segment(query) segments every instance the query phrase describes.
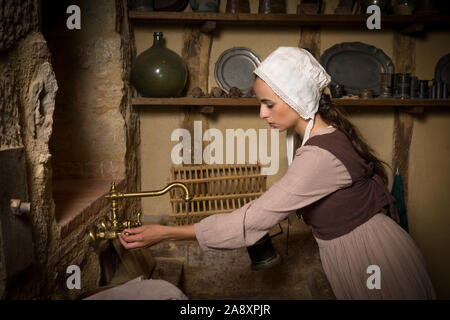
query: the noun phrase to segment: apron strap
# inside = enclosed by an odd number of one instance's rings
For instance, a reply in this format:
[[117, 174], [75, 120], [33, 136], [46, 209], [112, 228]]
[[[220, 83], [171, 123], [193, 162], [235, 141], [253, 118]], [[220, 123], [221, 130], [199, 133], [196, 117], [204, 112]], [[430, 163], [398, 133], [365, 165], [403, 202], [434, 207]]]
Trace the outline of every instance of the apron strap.
[[395, 205], [395, 199], [388, 190], [381, 178], [378, 174], [373, 174], [372, 179], [378, 183], [382, 188], [389, 202], [389, 210], [391, 215], [397, 223], [400, 223], [400, 219]]

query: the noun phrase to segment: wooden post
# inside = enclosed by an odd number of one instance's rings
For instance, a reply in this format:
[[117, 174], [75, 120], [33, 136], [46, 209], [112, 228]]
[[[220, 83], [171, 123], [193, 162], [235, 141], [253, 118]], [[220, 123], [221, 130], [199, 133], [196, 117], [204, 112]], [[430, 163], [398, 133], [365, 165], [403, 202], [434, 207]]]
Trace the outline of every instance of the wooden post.
[[[185, 28], [184, 33], [184, 44], [182, 52], [182, 58], [187, 64], [189, 71], [189, 78], [187, 88], [187, 95], [194, 87], [200, 87], [206, 95], [209, 91], [208, 84], [210, 55], [212, 43], [212, 34], [204, 32], [205, 27], [204, 25], [202, 30], [199, 26], [190, 26]], [[182, 126], [190, 132], [191, 136], [195, 139], [200, 139], [202, 150], [205, 146], [203, 142], [203, 137], [194, 136], [194, 121], [202, 121], [202, 132], [206, 131], [209, 127], [209, 124], [207, 116], [196, 108], [184, 108], [185, 116]], [[191, 159], [191, 163], [194, 163], [194, 151], [192, 148]], [[209, 32], [213, 30], [212, 26], [209, 30]], [[193, 140], [191, 144], [195, 144]]]
[[208, 93], [209, 64], [212, 41], [212, 34], [208, 33], [202, 32], [198, 26], [187, 26], [184, 31], [184, 43], [182, 51], [182, 57], [189, 69], [189, 77], [187, 90], [188, 94], [194, 87], [199, 87], [206, 93]]
[[301, 27], [300, 32], [300, 36], [299, 47], [301, 48], [308, 49], [312, 55], [316, 58], [316, 60], [320, 61], [320, 47], [321, 43], [320, 38], [320, 27], [310, 27], [304, 26], [306, 27]]
[[[320, 36], [320, 27], [308, 27], [304, 26], [306, 27], [301, 27], [300, 31], [300, 35], [299, 46], [301, 48], [308, 49], [312, 55], [316, 58], [316, 60], [320, 61], [320, 49], [321, 45]], [[302, 142], [301, 138], [298, 134], [294, 134], [294, 148], [296, 149], [300, 147]]]
[[[395, 108], [394, 125], [394, 132], [393, 134], [394, 146], [392, 163], [394, 176], [397, 169], [401, 175], [404, 189], [405, 204], [407, 203], [408, 191], [408, 169], [410, 145], [413, 131], [413, 115], [407, 111], [397, 107]], [[414, 39], [410, 36], [395, 32], [393, 41], [394, 53], [394, 63], [397, 73], [415, 73], [415, 53], [416, 51]]]

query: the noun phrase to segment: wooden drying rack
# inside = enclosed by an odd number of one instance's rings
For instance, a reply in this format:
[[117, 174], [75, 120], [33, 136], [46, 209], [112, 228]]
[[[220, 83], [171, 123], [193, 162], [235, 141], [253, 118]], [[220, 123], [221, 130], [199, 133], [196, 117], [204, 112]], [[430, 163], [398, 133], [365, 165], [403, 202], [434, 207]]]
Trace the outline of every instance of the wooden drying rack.
[[177, 181], [185, 183], [195, 197], [189, 202], [185, 202], [182, 198], [182, 192], [177, 189], [170, 190], [170, 199], [172, 210], [170, 216], [175, 224], [182, 225], [193, 224], [210, 215], [231, 212], [256, 199], [266, 190], [266, 185], [267, 175], [261, 175], [261, 168], [259, 164], [246, 164], [236, 165], [199, 165], [171, 167], [171, 182]]

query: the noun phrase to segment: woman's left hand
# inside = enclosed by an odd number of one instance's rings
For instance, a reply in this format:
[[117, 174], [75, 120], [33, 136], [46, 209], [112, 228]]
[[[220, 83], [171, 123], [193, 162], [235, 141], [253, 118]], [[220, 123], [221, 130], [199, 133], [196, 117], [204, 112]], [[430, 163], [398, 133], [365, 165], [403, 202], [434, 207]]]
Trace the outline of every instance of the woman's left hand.
[[[122, 245], [127, 249], [143, 248], [149, 246], [153, 245], [165, 239], [166, 235], [166, 227], [165, 226], [154, 224], [156, 225], [146, 225], [135, 228], [127, 229], [123, 230], [121, 234], [119, 234], [119, 239]], [[124, 234], [127, 232], [129, 235]]]

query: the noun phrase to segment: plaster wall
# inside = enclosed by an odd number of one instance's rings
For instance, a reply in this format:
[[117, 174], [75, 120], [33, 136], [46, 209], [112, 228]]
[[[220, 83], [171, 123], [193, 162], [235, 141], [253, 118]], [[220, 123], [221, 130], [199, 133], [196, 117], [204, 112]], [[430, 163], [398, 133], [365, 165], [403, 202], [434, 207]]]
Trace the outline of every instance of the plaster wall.
[[[411, 235], [423, 253], [439, 297], [450, 298], [450, 282], [447, 272], [450, 266], [449, 258], [443, 253], [450, 242], [448, 230], [450, 223], [448, 216], [449, 199], [445, 194], [450, 187], [448, 158], [450, 150], [448, 141], [450, 124], [448, 112], [440, 108], [426, 108], [424, 116], [414, 116], [413, 136], [410, 151], [409, 174], [409, 193], [407, 207]], [[171, 165], [170, 152], [177, 142], [172, 142], [170, 138], [174, 129], [182, 127], [184, 114], [181, 108], [167, 108], [162, 107], [141, 111], [141, 127], [142, 189], [156, 189], [164, 186], [168, 179]], [[208, 88], [217, 86], [214, 76], [214, 65], [221, 53], [226, 49], [237, 46], [245, 46], [251, 48], [263, 59], [278, 46], [297, 46], [299, 42], [299, 31], [296, 27], [288, 28], [258, 27], [248, 26], [244, 27], [224, 26], [216, 30], [212, 44]], [[394, 126], [394, 108], [379, 108], [347, 107], [350, 118], [381, 159], [392, 166]], [[321, 54], [336, 43], [358, 41], [381, 48], [389, 57], [393, 58], [393, 29], [385, 29], [374, 31], [337, 28], [321, 28]], [[450, 33], [446, 31], [438, 31], [434, 30], [416, 38], [416, 75], [421, 79], [433, 79], [434, 69], [440, 57], [450, 52]], [[209, 127], [219, 129], [225, 134], [225, 129], [249, 128], [268, 129], [267, 125], [258, 118], [259, 110], [250, 108], [222, 108], [216, 107], [213, 115], [209, 117]], [[168, 47], [181, 55], [183, 36], [182, 27], [168, 24], [146, 24], [136, 23], [135, 28], [137, 55], [152, 45], [153, 31], [163, 31]], [[163, 197], [142, 199], [144, 220], [157, 222], [171, 211], [168, 195]], [[278, 173], [268, 178], [268, 187], [281, 177], [286, 170], [285, 134], [281, 132], [279, 143], [279, 168]], [[295, 13], [295, 1], [287, 1], [288, 13]], [[395, 168], [388, 169], [390, 189]], [[229, 264], [230, 257], [223, 256], [219, 259], [223, 265]], [[250, 9], [256, 14], [257, 1], [252, 0]], [[332, 13], [332, 7], [337, 1], [329, 1], [328, 13]], [[307, 226], [300, 233], [309, 232]], [[221, 11], [225, 11], [224, 5], [222, 0]]]

